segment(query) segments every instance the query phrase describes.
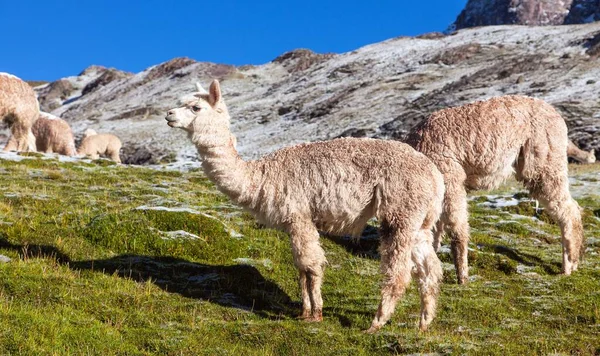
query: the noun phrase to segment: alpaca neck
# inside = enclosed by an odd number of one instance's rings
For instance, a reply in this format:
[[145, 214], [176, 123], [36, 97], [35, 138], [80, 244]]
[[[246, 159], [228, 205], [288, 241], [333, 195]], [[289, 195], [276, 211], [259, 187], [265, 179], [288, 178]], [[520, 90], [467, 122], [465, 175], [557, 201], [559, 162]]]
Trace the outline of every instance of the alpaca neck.
[[248, 163], [243, 160], [239, 155], [233, 144], [235, 137], [228, 132], [204, 132], [200, 134], [193, 134], [192, 138], [202, 159], [202, 166], [204, 171], [207, 176], [217, 187], [222, 192], [237, 203], [242, 203], [246, 200], [246, 196], [250, 193], [248, 187], [252, 179], [249, 170]]

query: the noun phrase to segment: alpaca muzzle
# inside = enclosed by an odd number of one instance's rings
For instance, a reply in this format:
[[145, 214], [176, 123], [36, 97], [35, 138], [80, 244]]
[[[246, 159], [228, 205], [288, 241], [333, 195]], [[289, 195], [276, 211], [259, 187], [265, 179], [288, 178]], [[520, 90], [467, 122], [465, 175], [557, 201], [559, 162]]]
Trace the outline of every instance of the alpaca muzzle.
[[165, 118], [169, 126], [173, 127], [177, 122], [178, 121], [176, 117], [169, 112]]

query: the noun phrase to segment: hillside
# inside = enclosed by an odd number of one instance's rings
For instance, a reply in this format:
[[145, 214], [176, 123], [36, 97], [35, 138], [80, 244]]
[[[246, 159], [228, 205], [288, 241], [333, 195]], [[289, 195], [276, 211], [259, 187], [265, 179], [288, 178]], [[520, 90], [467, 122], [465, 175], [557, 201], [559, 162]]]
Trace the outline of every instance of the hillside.
[[555, 105], [567, 120], [571, 138], [583, 148], [600, 150], [600, 105], [598, 101], [600, 90], [600, 22], [581, 25], [538, 27], [515, 26], [486, 27], [461, 30], [448, 36], [438, 33], [391, 39], [342, 54], [317, 54], [307, 50], [290, 51], [263, 65], [237, 67], [178, 58], [149, 68], [136, 74], [94, 66], [81, 73], [37, 88], [43, 108], [68, 120], [78, 135], [87, 127], [116, 133], [123, 139], [125, 163], [185, 162], [198, 159], [195, 150], [182, 132], [171, 129], [165, 124], [164, 113], [176, 104], [178, 98], [194, 89], [196, 80], [208, 85], [210, 78], [219, 78], [232, 116], [232, 129], [237, 136], [240, 153], [246, 158], [254, 158], [287, 145], [342, 136], [361, 136], [400, 138], [415, 124], [435, 110], [503, 94], [521, 94], [541, 98]]
[[52, 157], [0, 153], [0, 324], [0, 348], [3, 354], [44, 355], [304, 355], [475, 354], [519, 355], [528, 354], [594, 354], [599, 352], [600, 262], [600, 196], [599, 165], [570, 166], [572, 192], [583, 208], [587, 255], [578, 272], [569, 277], [560, 276], [561, 256], [560, 232], [514, 182], [494, 192], [474, 196], [470, 201], [472, 236], [469, 251], [471, 274], [469, 285], [457, 285], [446, 240], [439, 254], [444, 270], [438, 314], [427, 333], [418, 333], [419, 297], [414, 283], [400, 302], [390, 322], [377, 335], [363, 335], [378, 307], [380, 278], [377, 242], [371, 227], [357, 245], [346, 238], [321, 237], [328, 261], [323, 288], [324, 323], [306, 323], [295, 319], [300, 310], [300, 292], [288, 237], [283, 233], [258, 226], [253, 218], [232, 204], [200, 173], [111, 165], [104, 161], [58, 160]]

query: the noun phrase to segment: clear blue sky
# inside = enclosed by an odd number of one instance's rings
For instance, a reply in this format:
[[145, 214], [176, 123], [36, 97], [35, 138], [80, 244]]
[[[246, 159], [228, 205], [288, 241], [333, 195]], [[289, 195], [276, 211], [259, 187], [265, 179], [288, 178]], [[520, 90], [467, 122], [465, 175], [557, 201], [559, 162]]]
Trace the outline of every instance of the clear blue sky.
[[317, 52], [346, 52], [368, 44], [403, 35], [412, 35], [443, 30], [454, 20], [468, 0], [383, 0], [361, 1], [349, 0], [259, 1], [198, 0], [194, 1], [143, 0], [68, 0], [60, 1], [0, 0], [1, 45], [0, 72], [9, 72], [27, 80], [53, 80], [78, 73], [90, 65], [95, 64], [135, 72], [179, 56], [186, 56], [196, 60], [238, 65], [266, 63], [284, 52], [297, 48], [308, 48]]

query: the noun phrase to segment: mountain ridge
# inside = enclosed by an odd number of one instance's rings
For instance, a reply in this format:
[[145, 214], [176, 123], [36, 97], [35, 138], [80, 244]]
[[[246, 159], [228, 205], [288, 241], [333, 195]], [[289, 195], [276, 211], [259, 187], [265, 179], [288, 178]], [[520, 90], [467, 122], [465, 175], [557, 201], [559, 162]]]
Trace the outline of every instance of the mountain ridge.
[[[494, 26], [460, 30], [450, 35], [435, 33], [412, 37], [398, 37], [340, 54], [319, 54], [303, 49], [285, 53], [268, 63], [260, 65], [232, 66], [178, 58], [150, 67], [139, 73], [126, 73], [96, 66], [76, 76], [60, 79], [69, 83], [70, 89], [53, 99], [57, 106], [44, 108], [68, 121], [78, 136], [87, 128], [118, 134], [124, 142], [123, 159], [126, 163], [149, 164], [173, 161], [194, 161], [198, 159], [194, 148], [183, 131], [170, 129], [164, 121], [164, 112], [177, 105], [178, 98], [194, 90], [194, 82], [206, 84], [213, 78], [221, 79], [224, 97], [232, 116], [232, 130], [238, 138], [238, 149], [244, 158], [253, 159], [282, 147], [303, 142], [348, 136], [402, 139], [411, 127], [435, 110], [505, 94], [517, 94], [537, 97], [552, 103], [565, 118], [570, 129], [570, 137], [584, 149], [600, 149], [600, 105], [596, 100], [600, 89], [598, 60], [600, 37], [600, 23], [579, 25], [537, 27], [519, 26]], [[52, 102], [46, 91], [54, 82], [36, 88], [41, 102]]]

